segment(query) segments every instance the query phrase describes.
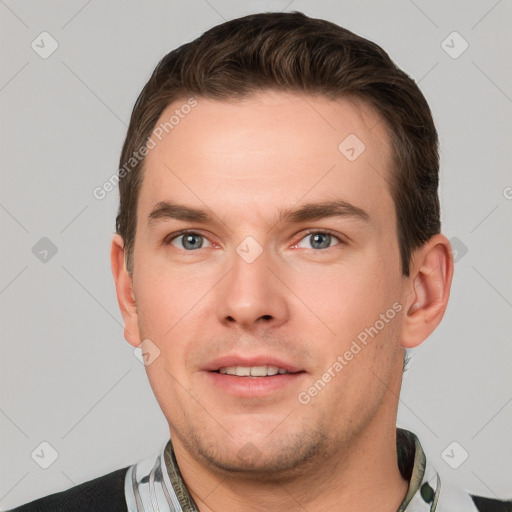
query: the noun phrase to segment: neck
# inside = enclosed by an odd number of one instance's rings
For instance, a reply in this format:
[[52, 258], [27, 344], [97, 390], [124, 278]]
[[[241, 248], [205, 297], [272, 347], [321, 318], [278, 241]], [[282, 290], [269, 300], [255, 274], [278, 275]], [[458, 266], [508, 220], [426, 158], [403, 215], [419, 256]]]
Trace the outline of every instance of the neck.
[[340, 510], [351, 512], [373, 511], [394, 512], [398, 509], [408, 489], [408, 482], [403, 479], [398, 468], [396, 445], [396, 411], [390, 422], [390, 411], [381, 410], [375, 416], [371, 424], [347, 443], [333, 451], [329, 457], [286, 480], [278, 481], [258, 481], [235, 474], [227, 474], [193, 459], [177, 437], [173, 437], [175, 453], [184, 481], [200, 512], [229, 511], [245, 512], [257, 510], [276, 512], [283, 510], [317, 512]]

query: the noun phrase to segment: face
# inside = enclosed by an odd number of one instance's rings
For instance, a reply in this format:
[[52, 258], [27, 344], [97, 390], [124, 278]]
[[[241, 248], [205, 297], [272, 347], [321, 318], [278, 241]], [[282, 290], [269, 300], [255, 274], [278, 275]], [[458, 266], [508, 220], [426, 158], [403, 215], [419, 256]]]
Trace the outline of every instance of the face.
[[[132, 285], [136, 304], [138, 336], [156, 358], [146, 367], [150, 383], [169, 424], [173, 442], [194, 458], [215, 468], [270, 475], [290, 471], [328, 456], [392, 411], [388, 388], [398, 391], [402, 360], [400, 341], [404, 288], [396, 230], [396, 218], [388, 182], [391, 171], [391, 148], [384, 123], [370, 107], [356, 100], [301, 97], [291, 94], [266, 92], [237, 103], [198, 98], [196, 106], [163, 137], [153, 138], [156, 144], [146, 157], [144, 178], [139, 196]], [[164, 123], [185, 100], [170, 105], [160, 119]]]

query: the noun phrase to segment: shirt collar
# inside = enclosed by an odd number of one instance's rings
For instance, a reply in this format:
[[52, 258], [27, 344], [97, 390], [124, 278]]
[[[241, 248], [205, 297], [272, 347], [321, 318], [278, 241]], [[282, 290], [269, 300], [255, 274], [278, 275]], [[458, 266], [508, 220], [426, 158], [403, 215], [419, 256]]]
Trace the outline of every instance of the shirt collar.
[[397, 512], [435, 512], [439, 497], [441, 485], [439, 476], [427, 462], [427, 459], [419, 440], [415, 434], [405, 429], [397, 428], [397, 448], [398, 464], [401, 474], [405, 477], [409, 479], [409, 486], [406, 494]]

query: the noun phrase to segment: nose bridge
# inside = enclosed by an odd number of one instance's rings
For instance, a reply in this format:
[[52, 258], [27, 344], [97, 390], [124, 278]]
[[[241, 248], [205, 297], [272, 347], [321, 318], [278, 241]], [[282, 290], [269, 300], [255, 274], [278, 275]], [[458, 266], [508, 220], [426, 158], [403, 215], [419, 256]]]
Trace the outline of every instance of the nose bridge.
[[223, 284], [218, 306], [219, 320], [223, 322], [235, 322], [245, 327], [249, 327], [256, 322], [270, 322], [274, 324], [282, 322], [287, 316], [286, 298], [279, 282], [274, 275], [277, 265], [269, 249], [264, 249], [253, 237], [247, 237], [237, 247], [232, 259], [232, 268]]

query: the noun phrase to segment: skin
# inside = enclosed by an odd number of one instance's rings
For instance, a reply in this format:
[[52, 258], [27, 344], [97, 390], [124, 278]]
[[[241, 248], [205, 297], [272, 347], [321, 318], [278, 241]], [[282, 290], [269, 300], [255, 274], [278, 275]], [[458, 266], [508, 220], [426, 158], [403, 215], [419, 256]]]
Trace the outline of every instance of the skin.
[[[198, 105], [148, 153], [138, 204], [133, 274], [126, 271], [122, 237], [115, 235], [112, 242], [112, 266], [127, 341], [134, 346], [149, 338], [160, 354], [146, 369], [152, 389], [168, 421], [178, 464], [190, 493], [202, 511], [294, 510], [395, 511], [403, 500], [409, 483], [402, 479], [397, 466], [395, 432], [404, 350], [419, 345], [439, 325], [447, 305], [453, 270], [449, 241], [437, 234], [413, 254], [410, 277], [402, 276], [394, 207], [387, 182], [391, 171], [391, 148], [385, 124], [369, 106], [357, 100], [310, 97], [268, 91], [236, 103], [198, 98]], [[226, 353], [274, 355], [304, 371], [285, 386], [263, 396], [236, 396], [213, 384], [205, 364]], [[349, 348], [360, 332], [372, 325], [397, 302], [402, 308], [307, 404], [299, 403], [298, 394], [312, 386]], [[339, 198], [367, 212], [368, 221], [353, 216], [329, 217], [297, 223], [278, 222], [278, 211]], [[150, 211], [163, 200], [209, 210], [214, 222], [195, 222], [163, 218], [148, 223]], [[358, 158], [350, 162], [337, 147], [350, 134], [355, 134], [367, 146]], [[250, 235], [263, 250], [250, 264], [235, 250]], [[202, 236], [203, 247], [190, 249], [173, 233], [187, 228]], [[160, 119], [166, 120], [184, 101], [171, 103]], [[308, 229], [321, 235], [316, 245]], [[325, 229], [333, 233], [331, 240], [324, 236]]]

